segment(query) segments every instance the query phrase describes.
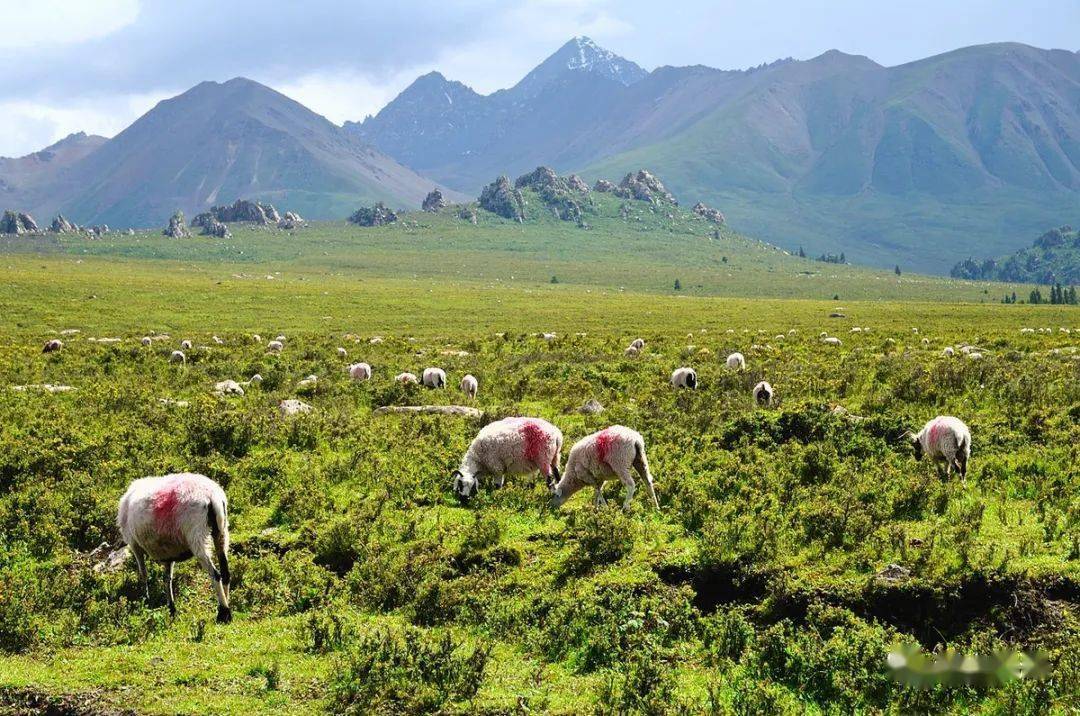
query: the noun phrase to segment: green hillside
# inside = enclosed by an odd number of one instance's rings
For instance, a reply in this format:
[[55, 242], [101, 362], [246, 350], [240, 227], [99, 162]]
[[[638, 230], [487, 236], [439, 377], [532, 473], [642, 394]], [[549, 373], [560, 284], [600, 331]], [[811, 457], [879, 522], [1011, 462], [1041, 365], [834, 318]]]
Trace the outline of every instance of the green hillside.
[[1068, 286], [1080, 283], [1080, 232], [1066, 225], [1046, 232], [1033, 242], [1032, 246], [1010, 255], [978, 261], [971, 258], [957, 263], [951, 271], [952, 277], [975, 280], [991, 280], [1046, 284], [1061, 284]]

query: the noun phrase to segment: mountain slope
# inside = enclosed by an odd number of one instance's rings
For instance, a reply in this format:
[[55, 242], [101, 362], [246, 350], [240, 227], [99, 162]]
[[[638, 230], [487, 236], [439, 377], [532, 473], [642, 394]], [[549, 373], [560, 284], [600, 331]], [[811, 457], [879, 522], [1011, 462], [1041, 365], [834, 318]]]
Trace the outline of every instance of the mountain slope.
[[360, 204], [380, 199], [395, 205], [417, 205], [434, 184], [392, 160], [291, 99], [253, 81], [239, 78], [223, 83], [205, 82], [178, 96], [162, 102], [114, 138], [70, 168], [61, 182], [39, 193], [32, 207], [43, 216], [59, 210], [80, 223], [102, 222], [125, 226], [158, 226], [177, 207], [194, 214], [216, 203], [226, 203], [241, 197], [268, 200], [312, 218], [340, 218]]
[[6, 205], [21, 206], [23, 198], [31, 194], [35, 189], [56, 179], [60, 174], [107, 142], [107, 138], [80, 132], [72, 134], [41, 150], [25, 156], [16, 158], [0, 157], [0, 200]]
[[1069, 286], [1080, 283], [1080, 232], [1067, 225], [1045, 232], [1028, 247], [1008, 256], [985, 259], [980, 263], [971, 258], [957, 263], [949, 274], [955, 278], [1048, 284], [1060, 283]]

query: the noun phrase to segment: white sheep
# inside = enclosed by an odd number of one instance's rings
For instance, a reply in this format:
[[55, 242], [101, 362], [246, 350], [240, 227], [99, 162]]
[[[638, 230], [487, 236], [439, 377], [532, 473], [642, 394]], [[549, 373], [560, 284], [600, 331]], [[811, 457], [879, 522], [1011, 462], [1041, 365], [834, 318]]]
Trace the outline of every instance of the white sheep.
[[212, 335], [212, 340], [215, 344], [220, 345], [224, 345], [225, 341], [219, 337], [215, 335], [213, 337]]
[[252, 337], [252, 341], [256, 343], [261, 343], [262, 339], [261, 335], [257, 334], [253, 334]]
[[688, 367], [683, 367], [675, 370], [671, 375], [670, 381], [672, 386], [676, 388], [683, 388], [696, 389], [698, 382], [696, 371]]
[[[173, 564], [193, 556], [211, 578], [218, 602], [217, 621], [223, 623], [231, 621], [229, 602], [230, 575], [228, 561], [229, 531], [226, 495], [220, 486], [206, 476], [191, 472], [133, 480], [119, 503], [117, 521], [123, 539], [134, 555], [139, 573], [146, 584], [147, 599], [149, 595], [146, 559], [163, 563], [168, 608], [174, 616], [176, 611], [173, 590]], [[217, 560], [217, 568], [212, 561], [211, 547]]]
[[149, 336], [144, 336], [141, 340], [141, 344], [146, 347], [152, 346], [153, 339]]
[[976, 351], [972, 351], [966, 353], [968, 359], [974, 361], [983, 360], [983, 353]]
[[758, 405], [765, 406], [771, 406], [774, 398], [774, 392], [773, 388], [769, 382], [763, 380], [755, 385], [752, 391], [753, 396]]
[[349, 375], [352, 380], [357, 382], [366, 381], [370, 379], [372, 375], [372, 370], [370, 364], [363, 362], [349, 365]]
[[343, 347], [338, 347], [337, 350], [337, 355], [341, 358], [347, 358], [347, 354], [348, 356], [347, 350]]
[[180, 349], [185, 351], [192, 350], [193, 344], [191, 340], [183, 340], [180, 345]]
[[645, 341], [641, 338], [637, 338], [630, 343], [630, 347], [636, 348], [639, 351], [643, 350], [645, 346]]
[[1021, 328], [1020, 333], [1023, 334], [1033, 334], [1035, 333], [1035, 329], [1028, 327], [1023, 327], [1025, 328]]
[[834, 346], [841, 346], [842, 344], [841, 340], [836, 337], [827, 336], [821, 340], [824, 344]]
[[410, 372], [403, 372], [394, 377], [395, 382], [405, 385], [414, 384], [418, 384], [418, 379], [416, 375]]
[[275, 353], [280, 353], [283, 349], [284, 345], [283, 342], [276, 340], [272, 340], [267, 343], [267, 347], [268, 351]]
[[460, 386], [462, 391], [470, 401], [475, 400], [478, 389], [478, 381], [472, 374], [467, 374], [462, 379]]
[[546, 341], [550, 341], [554, 340], [557, 336], [557, 334], [550, 332], [541, 333], [541, 337]]
[[510, 417], [489, 424], [480, 430], [470, 445], [459, 466], [453, 473], [453, 491], [463, 503], [478, 493], [480, 478], [491, 478], [495, 487], [502, 487], [506, 475], [521, 475], [537, 472], [544, 476], [550, 488], [560, 477], [560, 459], [563, 437], [559, 429], [543, 419], [528, 417]]
[[746, 364], [745, 358], [741, 352], [735, 352], [728, 356], [725, 362], [726, 367], [731, 370], [745, 370]]
[[240, 382], [240, 386], [245, 386], [259, 385], [263, 380], [262, 375], [257, 373], [253, 374], [249, 380]]
[[43, 346], [42, 353], [47, 353], [56, 352], [61, 350], [63, 346], [63, 342], [58, 339], [51, 339], [46, 342]]
[[275, 340], [284, 344], [286, 340], [286, 336], [282, 334], [279, 334], [275, 339]]
[[955, 465], [962, 477], [966, 479], [967, 465], [971, 451], [971, 434], [968, 426], [956, 417], [948, 416], [938, 416], [928, 422], [918, 434], [906, 433], [913, 446], [916, 459], [921, 460], [924, 455], [936, 462], [945, 461], [947, 476]]
[[440, 389], [446, 387], [446, 375], [443, 369], [435, 367], [429, 367], [424, 370], [422, 376], [422, 382], [425, 387], [436, 389]]
[[628, 357], [635, 357], [639, 355], [640, 349], [633, 345], [629, 345], [624, 351], [624, 355]]
[[184, 352], [179, 350], [175, 350], [171, 352], [169, 360], [170, 363], [179, 363], [183, 364], [186, 363], [186, 356]]
[[942, 351], [942, 355], [945, 357], [951, 357], [955, 355], [955, 351], [952, 346], [946, 346]]
[[551, 505], [556, 508], [562, 505], [575, 493], [587, 485], [595, 489], [594, 504], [601, 505], [605, 503], [602, 492], [603, 484], [612, 477], [616, 477], [625, 485], [626, 491], [622, 509], [628, 510], [635, 491], [635, 482], [630, 471], [632, 467], [645, 482], [646, 488], [655, 508], [659, 510], [653, 479], [649, 470], [643, 437], [637, 432], [627, 427], [615, 425], [585, 437], [577, 442], [570, 450], [562, 478], [552, 486]]

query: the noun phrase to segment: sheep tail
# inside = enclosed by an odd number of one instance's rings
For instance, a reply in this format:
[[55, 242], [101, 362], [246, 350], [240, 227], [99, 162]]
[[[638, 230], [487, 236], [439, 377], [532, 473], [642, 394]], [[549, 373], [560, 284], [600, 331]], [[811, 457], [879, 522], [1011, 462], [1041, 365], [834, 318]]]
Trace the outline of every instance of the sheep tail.
[[222, 583], [226, 585], [230, 584], [230, 578], [227, 553], [229, 545], [227, 510], [226, 504], [222, 501], [211, 499], [209, 503], [207, 519], [213, 542], [218, 563], [218, 568], [221, 575]]
[[645, 451], [645, 447], [643, 441], [638, 440], [635, 444], [635, 454], [633, 462], [633, 466], [642, 478], [649, 482], [653, 480], [650, 471]]

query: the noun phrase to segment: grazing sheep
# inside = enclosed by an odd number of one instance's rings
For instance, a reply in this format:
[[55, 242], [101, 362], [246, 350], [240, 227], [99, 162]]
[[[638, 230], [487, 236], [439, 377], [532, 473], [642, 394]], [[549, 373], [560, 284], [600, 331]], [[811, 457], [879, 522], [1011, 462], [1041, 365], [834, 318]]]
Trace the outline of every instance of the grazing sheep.
[[384, 339], [380, 336], [374, 336], [369, 340], [369, 344], [373, 344], [374, 345], [383, 343]]
[[460, 388], [470, 401], [475, 400], [478, 389], [478, 381], [472, 374], [467, 374], [461, 379]]
[[606, 504], [602, 493], [603, 483], [615, 476], [627, 487], [622, 509], [628, 510], [635, 491], [635, 482], [630, 470], [634, 468], [645, 482], [647, 490], [655, 509], [659, 510], [653, 479], [649, 470], [643, 437], [638, 433], [627, 427], [616, 425], [592, 434], [580, 440], [571, 448], [562, 478], [552, 487], [551, 505], [556, 508], [562, 505], [575, 493], [587, 485], [595, 489], [594, 504], [599, 505]]
[[942, 355], [946, 357], [951, 357], [955, 355], [954, 349], [950, 346], [946, 346], [942, 351]]
[[181, 350], [192, 350], [193, 346], [192, 341], [188, 340], [183, 340], [180, 345]]
[[624, 351], [624, 355], [628, 357], [635, 357], [639, 355], [640, 349], [630, 344]]
[[976, 351], [966, 353], [968, 360], [983, 360], [983, 354]]
[[337, 350], [337, 355], [341, 358], [347, 358], [347, 350], [343, 347], [338, 347]]
[[262, 376], [259, 373], [253, 374], [249, 380], [240, 382], [240, 385], [243, 386], [260, 385], [263, 380]]
[[924, 337], [921, 341], [922, 346], [929, 346], [931, 342], [929, 339]]
[[220, 345], [224, 345], [225, 341], [219, 337], [215, 335], [213, 337], [212, 335], [212, 340], [215, 344]]
[[283, 350], [284, 344], [280, 341], [274, 340], [267, 343], [267, 347], [268, 351], [275, 353], [279, 353]]
[[836, 337], [827, 336], [821, 340], [824, 344], [834, 346], [841, 346], [842, 344], [841, 340]]
[[282, 334], [283, 335], [279, 335], [274, 339], [277, 341], [283, 343], [285, 343], [286, 339], [286, 336]]
[[490, 477], [496, 488], [502, 488], [506, 475], [521, 475], [536, 472], [544, 476], [549, 488], [561, 477], [559, 466], [563, 437], [559, 429], [543, 419], [527, 417], [509, 417], [489, 424], [481, 429], [470, 445], [459, 466], [453, 473], [453, 491], [461, 502], [466, 502], [478, 493], [480, 477]]
[[[229, 532], [226, 495], [220, 486], [206, 476], [191, 472], [133, 480], [119, 503], [117, 521], [123, 539], [134, 555], [139, 573], [146, 584], [147, 599], [149, 595], [146, 559], [163, 563], [167, 602], [171, 615], [176, 613], [173, 589], [173, 563], [194, 557], [211, 578], [218, 602], [217, 621], [223, 623], [231, 621], [229, 602], [230, 575], [228, 562]], [[216, 569], [212, 561], [211, 546], [218, 562]]]
[[441, 389], [446, 387], [446, 376], [445, 371], [440, 368], [434, 367], [429, 367], [424, 370], [422, 376], [422, 382], [425, 387], [436, 389]]
[[541, 337], [546, 341], [550, 341], [554, 340], [557, 336], [557, 334], [549, 332], [541, 333]]
[[645, 341], [641, 338], [637, 338], [630, 343], [630, 347], [637, 349], [639, 351], [643, 350], [645, 346]]
[[253, 342], [260, 343], [262, 342], [262, 337], [258, 334], [253, 334], [252, 337]]
[[406, 385], [419, 383], [416, 375], [410, 372], [403, 372], [394, 377], [395, 382]]
[[675, 370], [672, 374], [670, 379], [672, 387], [679, 388], [683, 388], [696, 389], [698, 382], [696, 371], [688, 367], [683, 367]]
[[349, 365], [349, 375], [352, 380], [357, 382], [366, 381], [370, 379], [372, 375], [372, 370], [369, 364], [363, 362]]
[[170, 363], [179, 363], [183, 364], [186, 363], [186, 356], [184, 352], [177, 350], [171, 352], [169, 360]]
[[1035, 330], [1034, 329], [1029, 327], [1024, 327], [1026, 328], [1021, 328], [1020, 333], [1023, 334], [1034, 334]]
[[726, 367], [731, 370], [745, 370], [746, 364], [745, 358], [741, 352], [735, 352], [728, 356], [725, 362]]
[[48, 353], [60, 351], [63, 346], [63, 342], [58, 339], [51, 339], [44, 343], [42, 353]]
[[954, 465], [959, 471], [962, 478], [966, 479], [967, 465], [971, 451], [971, 436], [969, 428], [960, 419], [950, 416], [938, 416], [928, 422], [918, 434], [913, 435], [909, 432], [906, 434], [913, 446], [916, 459], [921, 460], [924, 455], [936, 462], [946, 461], [946, 475], [950, 474]]
[[755, 385], [752, 391], [754, 398], [758, 405], [765, 406], [771, 406], [774, 398], [774, 391], [770, 383], [763, 380]]
[[144, 346], [148, 347], [152, 345], [153, 340], [150, 336], [146, 336], [141, 339], [141, 344]]

